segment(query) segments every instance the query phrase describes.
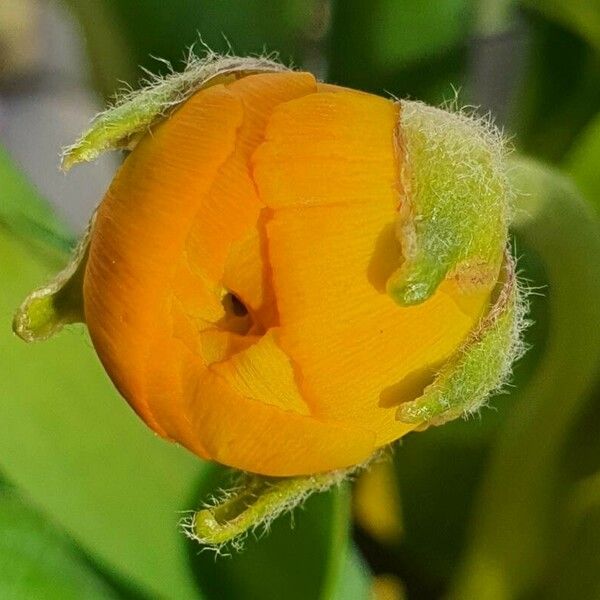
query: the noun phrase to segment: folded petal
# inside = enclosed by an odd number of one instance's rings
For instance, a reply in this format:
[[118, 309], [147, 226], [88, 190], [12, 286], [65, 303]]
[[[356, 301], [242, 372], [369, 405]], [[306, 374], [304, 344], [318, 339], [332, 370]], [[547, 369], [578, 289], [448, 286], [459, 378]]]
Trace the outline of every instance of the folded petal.
[[119, 389], [137, 411], [157, 431], [165, 435], [165, 430], [153, 416], [145, 388], [145, 371], [150, 340], [160, 335], [164, 326], [165, 300], [170, 293], [172, 279], [180, 258], [184, 252], [186, 236], [200, 203], [208, 192], [219, 170], [235, 147], [236, 135], [244, 117], [241, 102], [222, 86], [215, 86], [193, 97], [142, 140], [120, 169], [99, 209], [94, 228], [84, 285], [86, 320], [97, 352]]
[[[261, 200], [270, 207], [318, 205], [355, 202], [379, 202], [382, 197], [388, 199], [392, 190], [397, 191], [398, 165], [395, 154], [394, 137], [399, 117], [399, 108], [391, 101], [371, 95], [341, 92], [312, 94], [280, 105], [275, 109], [266, 129], [266, 140], [253, 155], [253, 173]], [[392, 198], [392, 204], [400, 202], [397, 196]]]
[[454, 297], [460, 293], [453, 282], [445, 283], [431, 299], [421, 305], [406, 308], [398, 306], [384, 292], [387, 274], [401, 259], [399, 245], [394, 235], [394, 211], [382, 198], [380, 203], [277, 209], [267, 226], [274, 287], [277, 297], [280, 316], [280, 344], [298, 366], [302, 376], [301, 386], [308, 401], [319, 416], [354, 424], [368, 423], [378, 432], [377, 445], [385, 444], [410, 429], [395, 420], [394, 413], [399, 403], [413, 399], [430, 380], [438, 366], [453, 354], [478, 319], [487, 301], [487, 294], [482, 294], [459, 307]]
[[276, 318], [276, 310], [273, 296], [270, 292], [270, 268], [265, 254], [263, 226], [259, 214], [263, 205], [256, 193], [250, 167], [250, 158], [256, 147], [263, 141], [265, 127], [274, 109], [280, 104], [316, 91], [316, 82], [313, 76], [306, 73], [284, 72], [253, 75], [235, 81], [227, 86], [228, 91], [242, 104], [244, 112], [243, 121], [237, 135], [235, 152], [222, 167], [210, 191], [203, 200], [188, 238], [186, 249], [191, 268], [200, 276], [204, 275], [214, 281], [223, 281], [226, 288], [236, 294], [254, 313], [262, 321]]
[[236, 392], [246, 397], [301, 414], [310, 415], [309, 408], [300, 393], [297, 383], [293, 365], [289, 358], [280, 348], [277, 341], [277, 333], [276, 329], [270, 329], [258, 342], [237, 354], [227, 361], [214, 365], [212, 370], [221, 376], [226, 383]]
[[374, 450], [374, 433], [366, 429], [317, 420], [311, 417], [298, 414], [245, 397], [233, 390], [215, 372], [202, 372], [199, 377], [194, 372], [189, 375], [190, 380], [197, 383], [193, 409], [191, 417], [194, 428], [211, 458], [224, 464], [234, 466], [239, 469], [275, 476], [286, 476], [315, 473], [350, 466], [365, 461]]

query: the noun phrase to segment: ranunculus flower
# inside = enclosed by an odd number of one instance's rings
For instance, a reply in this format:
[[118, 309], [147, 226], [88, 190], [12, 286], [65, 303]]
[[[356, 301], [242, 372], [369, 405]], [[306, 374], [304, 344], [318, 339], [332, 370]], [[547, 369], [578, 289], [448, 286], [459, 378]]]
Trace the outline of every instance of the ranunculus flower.
[[[500, 139], [490, 127], [463, 115], [320, 83], [311, 74], [240, 62], [243, 66], [217, 69], [180, 88], [165, 92], [158, 105], [136, 103], [135, 97], [116, 109], [129, 125], [113, 137], [133, 147], [101, 203], [77, 262], [57, 285], [32, 295], [17, 318], [17, 329], [25, 338], [50, 333], [35, 304], [79, 289], [82, 314], [99, 357], [121, 394], [152, 429], [204, 458], [260, 474], [281, 476], [316, 473], [360, 464], [377, 450], [416, 428], [476, 409], [490, 390], [502, 382], [517, 348], [518, 313], [512, 263], [505, 256], [509, 202]], [[111, 126], [106, 120], [71, 151], [86, 159], [110, 144], [100, 138]]]

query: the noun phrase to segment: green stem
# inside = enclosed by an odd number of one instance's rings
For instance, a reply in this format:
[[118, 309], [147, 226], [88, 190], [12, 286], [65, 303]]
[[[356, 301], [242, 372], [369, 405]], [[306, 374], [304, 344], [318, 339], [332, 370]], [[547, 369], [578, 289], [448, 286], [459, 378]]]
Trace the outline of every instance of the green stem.
[[325, 571], [326, 575], [321, 591], [320, 600], [331, 600], [339, 598], [338, 591], [343, 573], [344, 565], [352, 551], [350, 536], [351, 514], [351, 499], [350, 486], [345, 483], [339, 486], [339, 492], [335, 494], [334, 502], [335, 508], [331, 525], [331, 534], [329, 538], [329, 546], [327, 556], [327, 567]]

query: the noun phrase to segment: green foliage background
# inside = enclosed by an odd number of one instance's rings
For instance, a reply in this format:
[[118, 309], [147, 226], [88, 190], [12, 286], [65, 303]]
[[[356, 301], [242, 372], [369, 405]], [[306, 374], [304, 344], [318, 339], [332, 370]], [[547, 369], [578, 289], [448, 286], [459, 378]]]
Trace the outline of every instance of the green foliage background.
[[0, 598], [155, 598], [360, 600], [370, 598], [373, 576], [390, 572], [403, 581], [407, 598], [506, 599], [600, 599], [600, 405], [598, 375], [600, 352], [600, 176], [600, 5], [599, 1], [413, 0], [255, 0], [210, 2], [206, 0], [71, 0], [65, 2], [82, 26], [97, 88], [109, 98], [123, 81], [136, 84], [140, 65], [157, 72], [164, 67], [150, 56], [161, 56], [181, 68], [184, 48], [201, 39], [214, 50], [248, 53], [277, 50], [284, 61], [311, 68], [335, 83], [438, 103], [453, 96], [451, 84], [460, 90], [461, 104], [478, 100], [475, 61], [514, 31], [528, 40], [519, 73], [491, 73], [507, 84], [502, 115], [520, 157], [520, 198], [512, 229], [523, 275], [537, 293], [531, 296], [533, 324], [527, 333], [532, 349], [517, 367], [513, 387], [476, 421], [454, 423], [406, 438], [394, 454], [404, 530], [400, 543], [384, 546], [351, 525], [349, 488], [312, 498], [292, 519], [282, 517], [261, 540], [249, 539], [243, 554], [215, 559], [187, 542], [177, 529], [181, 509], [196, 508], [198, 500], [229, 475], [152, 436], [111, 388], [82, 329], [74, 327], [46, 344], [27, 346], [10, 335], [10, 322], [15, 308], [28, 292], [62, 265], [73, 242], [70, 233], [21, 175], [6, 153], [0, 150], [0, 377]]

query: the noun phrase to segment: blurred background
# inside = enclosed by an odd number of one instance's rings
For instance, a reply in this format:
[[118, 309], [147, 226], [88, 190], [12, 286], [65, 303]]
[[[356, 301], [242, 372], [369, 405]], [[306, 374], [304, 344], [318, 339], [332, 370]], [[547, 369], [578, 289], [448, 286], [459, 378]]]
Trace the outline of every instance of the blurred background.
[[[179, 598], [287, 600], [436, 599], [600, 599], [600, 309], [599, 234], [600, 176], [600, 2], [596, 0], [278, 0], [0, 0], [0, 14], [0, 456], [0, 598]], [[545, 182], [531, 192], [548, 210], [530, 226], [514, 226], [515, 246], [523, 276], [532, 290], [532, 327], [526, 332], [531, 349], [517, 367], [512, 386], [476, 419], [408, 436], [389, 458], [346, 489], [312, 498], [292, 519], [282, 517], [260, 541], [251, 537], [243, 554], [217, 559], [186, 542], [177, 529], [180, 510], [196, 508], [200, 497], [228, 474], [154, 438], [119, 399], [99, 367], [83, 329], [75, 326], [44, 346], [26, 346], [10, 335], [10, 319], [23, 297], [60, 266], [106, 188], [121, 157], [113, 153], [64, 175], [58, 169], [60, 148], [71, 143], [120, 88], [137, 85], [145, 72], [166, 73], [165, 59], [181, 70], [190, 46], [200, 55], [204, 44], [216, 51], [240, 54], [276, 52], [284, 63], [308, 69], [330, 82], [435, 104], [455, 102], [490, 114], [510, 138], [516, 154], [537, 160]]]

